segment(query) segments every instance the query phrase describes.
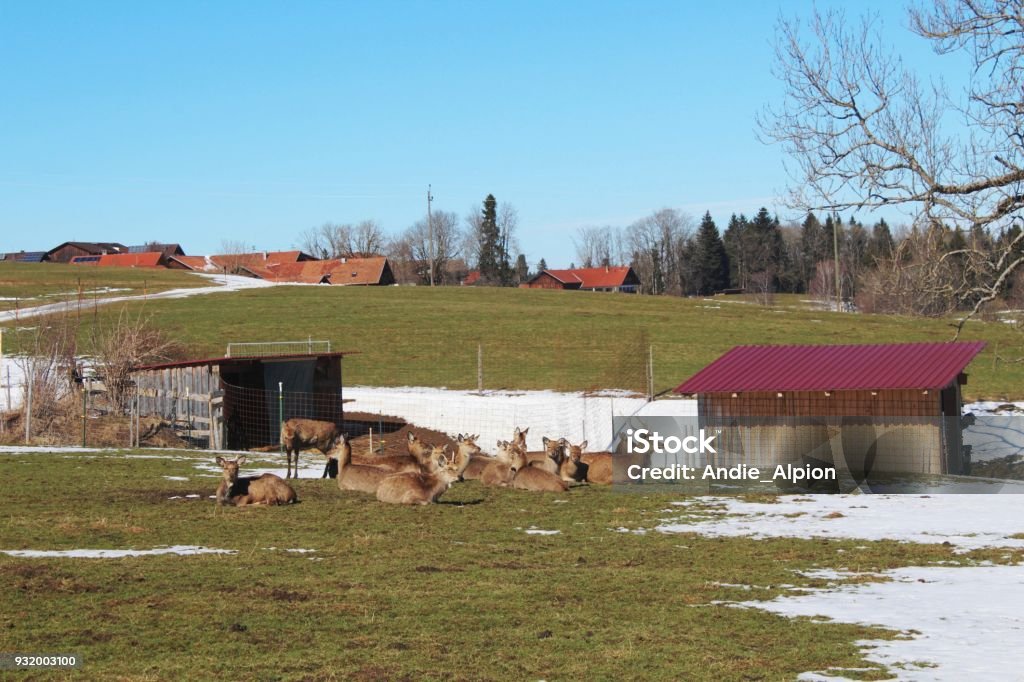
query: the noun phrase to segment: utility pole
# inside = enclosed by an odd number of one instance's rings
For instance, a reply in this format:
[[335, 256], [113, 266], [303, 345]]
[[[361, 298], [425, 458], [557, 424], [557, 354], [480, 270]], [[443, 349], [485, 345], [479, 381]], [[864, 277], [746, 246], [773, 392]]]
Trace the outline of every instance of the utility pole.
[[432, 222], [431, 207], [432, 197], [430, 184], [428, 184], [427, 202], [428, 216], [428, 224], [429, 240], [430, 244], [429, 253], [430, 262], [429, 267], [429, 276], [430, 286], [434, 287], [435, 275], [434, 270], [435, 254], [434, 236]]
[[841, 300], [841, 281], [839, 251], [839, 242], [838, 244], [840, 219], [837, 213], [833, 221], [834, 253], [835, 284], [836, 308], [836, 312], [842, 311]]

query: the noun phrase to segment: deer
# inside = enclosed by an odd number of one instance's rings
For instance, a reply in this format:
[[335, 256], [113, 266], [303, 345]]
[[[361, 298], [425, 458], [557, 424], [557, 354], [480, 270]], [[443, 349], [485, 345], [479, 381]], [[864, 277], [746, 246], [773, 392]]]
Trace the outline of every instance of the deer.
[[480, 435], [468, 435], [464, 436], [460, 433], [457, 437], [456, 444], [456, 449], [453, 457], [456, 463], [460, 481], [464, 480], [464, 474], [472, 462], [474, 457], [479, 456], [481, 452], [481, 448], [476, 444], [476, 440]]
[[609, 485], [613, 483], [613, 462], [611, 453], [591, 453], [583, 454], [588, 444], [586, 440], [576, 446], [568, 442], [567, 447], [570, 458], [576, 458], [578, 462], [575, 480], [601, 485]]
[[301, 418], [290, 418], [282, 425], [280, 435], [280, 442], [286, 453], [287, 461], [286, 478], [292, 478], [292, 457], [294, 452], [294, 478], [298, 478], [299, 453], [302, 448], [316, 448], [329, 459], [322, 478], [328, 477], [332, 469], [330, 452], [334, 447], [340, 433], [338, 428], [333, 422]]
[[572, 446], [570, 442], [566, 440], [564, 446], [565, 456], [559, 468], [558, 474], [562, 480], [569, 484], [581, 482], [585, 480], [588, 466], [581, 461], [581, 452], [582, 448], [586, 447], [587, 441], [585, 441], [579, 446]]
[[483, 454], [481, 449], [476, 442], [479, 438], [479, 435], [466, 435], [458, 434], [457, 441], [457, 446], [460, 452], [464, 451], [468, 453], [469, 460], [463, 470], [460, 480], [479, 480], [483, 472], [489, 464], [495, 461], [494, 457], [488, 456]]
[[459, 465], [455, 457], [449, 456], [446, 450], [435, 446], [432, 451], [433, 471], [426, 473], [400, 473], [387, 476], [380, 484], [376, 492], [377, 499], [382, 502], [393, 504], [423, 505], [435, 503], [459, 477]]
[[433, 451], [433, 447], [418, 438], [414, 433], [410, 431], [407, 436], [407, 447], [409, 454], [423, 465], [427, 465], [427, 459], [432, 456]]
[[565, 492], [569, 486], [558, 475], [538, 466], [527, 465], [526, 454], [521, 449], [514, 447], [511, 451], [511, 462], [515, 472], [511, 482], [511, 487], [524, 490], [554, 492]]
[[483, 485], [491, 487], [505, 487], [510, 484], [518, 468], [525, 465], [525, 461], [518, 461], [514, 465], [512, 451], [522, 452], [522, 450], [508, 441], [497, 441], [498, 455], [486, 464], [479, 478]]
[[222, 505], [246, 506], [251, 505], [272, 505], [291, 504], [297, 502], [297, 496], [293, 488], [278, 476], [268, 473], [258, 476], [242, 477], [238, 475], [240, 466], [246, 462], [246, 456], [241, 456], [234, 460], [230, 460], [217, 456], [216, 461], [222, 468], [223, 478], [217, 490], [216, 497], [218, 503]]
[[384, 469], [356, 464], [352, 464], [352, 448], [347, 436], [343, 435], [332, 452], [333, 458], [338, 464], [337, 483], [339, 489], [345, 491], [355, 491], [374, 494], [380, 482], [386, 477], [392, 473]]
[[558, 440], [550, 439], [546, 436], [541, 439], [544, 446], [544, 451], [532, 452], [527, 452], [526, 454], [528, 465], [542, 468], [554, 474], [558, 474], [564, 458], [564, 448], [567, 442], [564, 438]]

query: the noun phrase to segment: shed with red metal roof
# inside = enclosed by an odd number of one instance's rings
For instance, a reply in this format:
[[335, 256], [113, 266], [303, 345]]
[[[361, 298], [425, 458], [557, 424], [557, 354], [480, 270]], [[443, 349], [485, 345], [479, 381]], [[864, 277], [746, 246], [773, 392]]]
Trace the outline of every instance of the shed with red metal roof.
[[701, 423], [721, 429], [735, 441], [727, 453], [735, 460], [762, 463], [799, 463], [809, 457], [819, 462], [840, 460], [855, 476], [883, 472], [961, 474], [969, 470], [969, 449], [962, 446], [961, 387], [968, 380], [964, 370], [986, 345], [983, 341], [969, 342], [837, 345], [736, 346], [676, 388], [676, 393], [696, 395]]
[[521, 284], [521, 288], [539, 288], [634, 293], [638, 291], [640, 280], [630, 266], [603, 266], [599, 267], [566, 269], [546, 269], [525, 283]]

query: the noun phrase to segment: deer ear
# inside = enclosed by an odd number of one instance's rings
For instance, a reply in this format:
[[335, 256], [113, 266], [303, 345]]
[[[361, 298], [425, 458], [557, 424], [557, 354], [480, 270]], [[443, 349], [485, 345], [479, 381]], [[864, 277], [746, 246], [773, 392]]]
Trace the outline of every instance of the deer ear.
[[517, 426], [514, 431], [514, 436], [517, 437], [520, 435], [521, 431], [519, 427]]
[[547, 446], [550, 441], [550, 439], [549, 438], [545, 436], [546, 437], [542, 437], [542, 442], [545, 447]]
[[587, 448], [588, 445], [588, 441], [586, 440], [582, 442], [579, 447], [581, 450], [581, 451]]
[[521, 433], [524, 437], [529, 431], [529, 427], [527, 428], [522, 430]]
[[240, 465], [245, 463], [247, 461], [246, 456], [242, 455], [243, 456], [238, 457], [236, 461], [236, 464]]
[[220, 456], [216, 456], [216, 463], [221, 466], [224, 466], [225, 462], [224, 458]]
[[569, 443], [565, 437], [559, 439], [559, 444], [563, 446], [567, 446], [570, 444]]
[[407, 435], [407, 440], [412, 441], [416, 439], [416, 437], [414, 433], [410, 431]]

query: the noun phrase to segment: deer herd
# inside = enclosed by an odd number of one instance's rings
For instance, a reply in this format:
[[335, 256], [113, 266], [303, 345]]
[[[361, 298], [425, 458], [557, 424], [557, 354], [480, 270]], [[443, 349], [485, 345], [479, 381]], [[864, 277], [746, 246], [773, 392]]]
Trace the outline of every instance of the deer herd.
[[[286, 478], [291, 478], [294, 454], [294, 476], [298, 478], [298, 452], [304, 448], [316, 448], [329, 459], [324, 478], [336, 467], [338, 489], [375, 495], [378, 501], [395, 504], [422, 505], [434, 503], [457, 481], [476, 480], [486, 486], [545, 492], [564, 492], [573, 484], [589, 483], [606, 485], [612, 483], [612, 459], [609, 453], [584, 453], [588, 441], [574, 445], [566, 439], [543, 438], [543, 451], [527, 451], [526, 436], [529, 430], [516, 427], [511, 441], [497, 441], [496, 456], [486, 456], [476, 442], [480, 436], [458, 434], [454, 449], [426, 443], [409, 431], [406, 443], [408, 455], [354, 455], [349, 438], [332, 423], [308, 419], [290, 419], [282, 425], [280, 438], [287, 455]], [[288, 504], [297, 501], [294, 489], [284, 480], [273, 474], [239, 478], [239, 468], [247, 459], [241, 456], [234, 460], [216, 457], [224, 476], [215, 496], [221, 505]]]

